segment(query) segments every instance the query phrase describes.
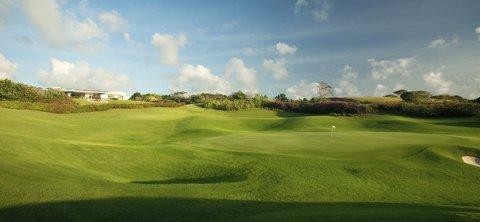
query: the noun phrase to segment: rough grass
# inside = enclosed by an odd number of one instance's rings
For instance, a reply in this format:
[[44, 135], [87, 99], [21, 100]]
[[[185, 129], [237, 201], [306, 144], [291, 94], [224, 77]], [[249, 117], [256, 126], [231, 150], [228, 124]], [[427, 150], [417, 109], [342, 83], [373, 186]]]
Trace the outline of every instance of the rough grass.
[[401, 98], [395, 97], [352, 97], [352, 99], [359, 101], [359, 102], [368, 104], [369, 103], [382, 103], [397, 102], [401, 102], [402, 100]]
[[107, 102], [101, 101], [97, 101], [84, 99], [76, 98], [72, 98], [72, 100], [76, 103], [80, 105], [91, 105], [91, 104], [95, 105], [108, 103], [111, 104], [140, 104], [149, 103], [147, 102], [142, 101], [126, 100], [108, 100]]
[[[106, 220], [129, 221], [338, 221], [480, 221], [480, 169], [460, 162], [463, 155], [480, 155], [480, 118], [446, 119], [421, 119], [384, 115], [348, 117], [314, 116], [276, 112], [258, 109], [226, 112], [187, 106], [174, 109], [160, 108], [121, 110], [63, 115], [25, 110], [0, 109], [0, 221], [102, 221]], [[337, 125], [334, 137], [329, 136], [331, 125]]]

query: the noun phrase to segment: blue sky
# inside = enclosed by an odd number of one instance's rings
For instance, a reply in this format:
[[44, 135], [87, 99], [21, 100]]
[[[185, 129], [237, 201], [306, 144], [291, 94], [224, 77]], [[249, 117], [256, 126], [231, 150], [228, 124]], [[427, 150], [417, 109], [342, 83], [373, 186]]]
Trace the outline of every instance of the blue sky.
[[274, 96], [281, 92], [295, 98], [314, 96], [317, 82], [323, 81], [333, 85], [336, 96], [381, 96], [401, 88], [412, 90], [425, 89], [437, 94], [450, 93], [472, 98], [480, 96], [480, 1], [349, 1], [327, 0], [253, 1], [144, 1], [0, 0], [0, 77], [45, 87], [84, 88], [166, 93], [184, 89], [192, 93], [205, 92], [230, 93], [237, 90]]

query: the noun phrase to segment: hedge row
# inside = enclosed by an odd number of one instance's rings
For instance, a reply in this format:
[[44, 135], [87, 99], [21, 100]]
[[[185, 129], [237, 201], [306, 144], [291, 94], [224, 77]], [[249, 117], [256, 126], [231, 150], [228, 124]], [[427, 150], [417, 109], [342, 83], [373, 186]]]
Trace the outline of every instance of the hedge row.
[[200, 105], [201, 107], [210, 109], [225, 110], [242, 110], [249, 109], [257, 107], [258, 108], [262, 107], [262, 103], [258, 101], [252, 100], [243, 99], [239, 100], [232, 100], [227, 99], [223, 100], [211, 100], [203, 101]]
[[372, 107], [368, 105], [351, 102], [332, 101], [318, 102], [303, 102], [295, 101], [291, 102], [277, 101], [271, 101], [266, 103], [265, 103], [264, 107], [271, 109], [276, 109], [293, 112], [309, 113], [314, 114], [330, 114], [351, 115], [355, 115], [373, 113]]
[[34, 102], [12, 101], [0, 101], [0, 107], [6, 108], [17, 109], [24, 109], [40, 111], [56, 113], [77, 113], [86, 112], [103, 111], [113, 109], [134, 109], [156, 107], [178, 107], [184, 105], [183, 103], [167, 102], [147, 103], [125, 104], [112, 103], [80, 105], [73, 102], [67, 102], [69, 101], [46, 103]]
[[378, 112], [383, 113], [401, 114], [410, 116], [423, 117], [468, 117], [473, 116], [480, 115], [480, 104], [471, 103], [455, 102], [433, 103], [418, 104], [410, 103], [400, 102], [398, 103], [379, 103], [373, 105]]
[[480, 104], [455, 102], [439, 103], [418, 104], [401, 102], [391, 103], [362, 104], [353, 102], [338, 102], [334, 101], [318, 102], [303, 102], [295, 101], [291, 102], [271, 101], [263, 105], [267, 108], [295, 112], [318, 114], [358, 115], [378, 113], [396, 114], [419, 117], [467, 117], [480, 115]]

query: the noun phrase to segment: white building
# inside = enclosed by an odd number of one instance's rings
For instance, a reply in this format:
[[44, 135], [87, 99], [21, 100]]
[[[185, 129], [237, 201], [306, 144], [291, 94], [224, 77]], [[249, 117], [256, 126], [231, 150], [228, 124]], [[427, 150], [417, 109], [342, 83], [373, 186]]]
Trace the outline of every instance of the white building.
[[126, 100], [128, 99], [127, 96], [126, 92], [122, 91], [109, 91], [107, 92], [108, 96], [108, 99], [119, 100]]
[[87, 90], [67, 89], [59, 89], [62, 91], [66, 93], [69, 97], [96, 100], [109, 100], [107, 99], [116, 100], [126, 100], [128, 99], [125, 91], [112, 91], [92, 90]]

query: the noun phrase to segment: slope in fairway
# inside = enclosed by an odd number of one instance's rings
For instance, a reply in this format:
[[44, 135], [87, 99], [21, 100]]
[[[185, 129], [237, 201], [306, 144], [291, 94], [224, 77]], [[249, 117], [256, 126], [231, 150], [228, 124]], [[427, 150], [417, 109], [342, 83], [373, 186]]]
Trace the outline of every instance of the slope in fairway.
[[[203, 109], [192, 106], [177, 108], [162, 108], [123, 110], [63, 115], [23, 110], [0, 109], [0, 221], [65, 221], [69, 220], [166, 221], [318, 221], [327, 220], [342, 221], [476, 221], [480, 220], [480, 168], [463, 163], [462, 156], [480, 156], [480, 119], [418, 119], [398, 116], [378, 115], [351, 117], [309, 116], [262, 110], [227, 112]], [[330, 135], [331, 125], [337, 126], [334, 136]]]

